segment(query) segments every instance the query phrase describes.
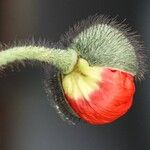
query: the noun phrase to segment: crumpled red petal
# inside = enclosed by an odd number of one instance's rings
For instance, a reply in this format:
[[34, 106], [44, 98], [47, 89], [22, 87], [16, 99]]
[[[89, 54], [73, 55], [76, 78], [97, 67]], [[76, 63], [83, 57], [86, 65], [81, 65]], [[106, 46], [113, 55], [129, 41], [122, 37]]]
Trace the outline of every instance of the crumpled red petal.
[[122, 71], [116, 70], [109, 68], [104, 68], [100, 73], [99, 75], [101, 79], [102, 80], [97, 82], [99, 88], [94, 90], [90, 93], [87, 93], [89, 98], [90, 99], [86, 99], [84, 96], [77, 98], [79, 99], [74, 99], [70, 94], [69, 96], [66, 92], [65, 95], [66, 99], [71, 107], [78, 116], [87, 122], [95, 125], [102, 124], [110, 123], [117, 119], [126, 113], [130, 107], [131, 107], [134, 93], [135, 92], [134, 77], [130, 74]]

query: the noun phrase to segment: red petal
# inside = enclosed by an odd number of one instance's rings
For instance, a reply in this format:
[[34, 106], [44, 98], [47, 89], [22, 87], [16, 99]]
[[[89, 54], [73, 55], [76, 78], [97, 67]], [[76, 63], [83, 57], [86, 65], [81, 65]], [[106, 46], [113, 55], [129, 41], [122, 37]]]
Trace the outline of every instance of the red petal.
[[100, 74], [100, 78], [103, 80], [98, 83], [100, 88], [96, 90], [93, 89], [93, 93], [89, 93], [89, 97], [88, 101], [85, 97], [78, 98], [78, 100], [76, 100], [70, 96], [66, 94], [66, 98], [71, 107], [79, 117], [92, 124], [102, 124], [109, 123], [115, 120], [120, 117], [127, 112], [130, 107], [132, 103], [133, 96], [135, 91], [134, 81], [134, 77], [128, 73], [117, 70], [109, 69], [110, 68], [105, 68]]

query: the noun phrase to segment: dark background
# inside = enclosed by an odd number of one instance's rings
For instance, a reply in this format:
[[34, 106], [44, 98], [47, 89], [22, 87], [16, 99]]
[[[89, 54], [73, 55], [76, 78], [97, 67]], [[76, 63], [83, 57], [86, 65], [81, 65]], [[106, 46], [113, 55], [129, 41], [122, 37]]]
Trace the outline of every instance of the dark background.
[[[144, 81], [137, 83], [137, 89], [132, 109], [122, 118], [111, 124], [103, 126], [94, 126], [86, 124], [82, 124], [79, 126], [70, 126], [59, 118], [54, 109], [50, 106], [43, 88], [42, 83], [43, 75], [39, 67], [33, 68], [29, 66], [25, 68], [21, 67], [21, 71], [15, 70], [12, 72], [7, 71], [7, 75], [0, 78], [0, 150], [134, 150], [150, 150], [150, 91], [149, 93], [150, 83], [149, 73], [148, 71]], [[113, 16], [119, 15], [119, 20], [127, 19], [127, 21], [141, 36], [144, 42], [145, 50], [149, 58], [150, 54], [149, 49], [150, 45], [149, 41], [150, 37], [150, 0], [77, 0], [0, 0], [0, 39], [2, 43], [8, 43], [12, 41], [23, 39], [34, 36], [36, 39], [41, 38], [45, 38], [51, 41], [58, 41], [61, 34], [68, 30], [68, 28], [78, 21], [96, 13], [105, 14]]]

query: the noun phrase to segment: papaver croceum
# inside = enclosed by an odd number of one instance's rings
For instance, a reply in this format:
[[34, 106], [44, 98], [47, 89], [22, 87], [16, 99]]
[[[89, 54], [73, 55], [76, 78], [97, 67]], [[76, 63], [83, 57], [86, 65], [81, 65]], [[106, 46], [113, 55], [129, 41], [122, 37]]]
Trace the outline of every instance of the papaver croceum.
[[102, 124], [109, 123], [115, 120], [127, 112], [130, 107], [132, 103], [133, 96], [135, 91], [134, 81], [134, 77], [130, 74], [120, 70], [118, 70], [111, 68], [94, 66], [90, 66], [87, 61], [81, 58], [80, 58], [75, 68], [72, 72], [67, 75], [64, 76], [62, 80], [65, 96], [67, 101], [73, 110], [79, 117], [88, 122], [92, 124]]

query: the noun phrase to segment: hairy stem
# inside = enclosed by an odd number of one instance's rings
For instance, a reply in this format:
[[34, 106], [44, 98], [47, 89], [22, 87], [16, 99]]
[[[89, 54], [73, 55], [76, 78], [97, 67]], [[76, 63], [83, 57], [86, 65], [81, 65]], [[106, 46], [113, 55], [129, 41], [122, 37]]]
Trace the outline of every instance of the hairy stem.
[[8, 63], [9, 64], [12, 63], [15, 61], [32, 60], [37, 60], [37, 61], [49, 63], [54, 65], [59, 69], [65, 74], [66, 74], [72, 71], [77, 61], [77, 53], [73, 50], [70, 49], [66, 50], [57, 49], [51, 48], [42, 47], [32, 46], [24, 46], [20, 47], [16, 47], [10, 48], [0, 52], [0, 68], [6, 67]]

